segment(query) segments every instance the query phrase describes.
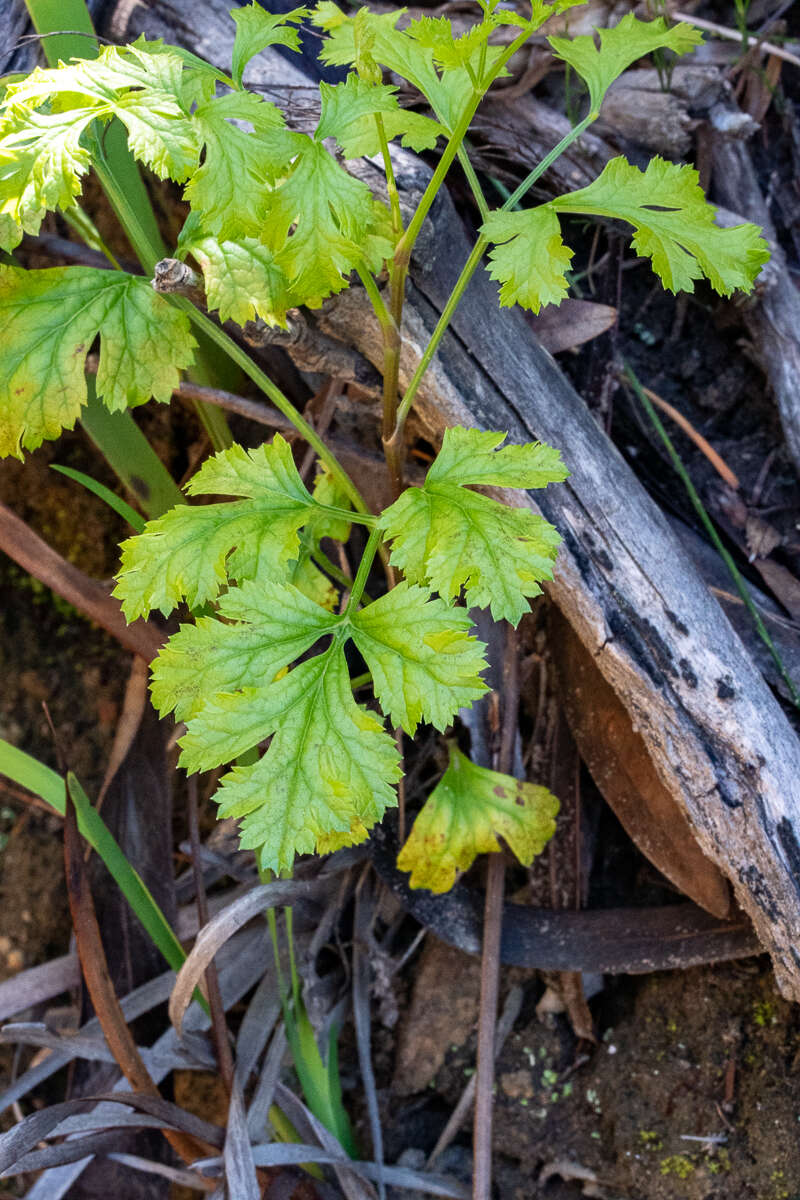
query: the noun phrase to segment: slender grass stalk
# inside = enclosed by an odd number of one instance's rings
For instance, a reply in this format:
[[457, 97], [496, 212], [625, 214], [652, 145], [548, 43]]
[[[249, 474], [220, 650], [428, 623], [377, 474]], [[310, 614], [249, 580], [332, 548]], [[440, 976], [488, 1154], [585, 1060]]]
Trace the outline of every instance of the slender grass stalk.
[[106, 487], [83, 472], [58, 464], [50, 464], [52, 469], [80, 484], [104, 502], [130, 525], [137, 534], [143, 532], [145, 525], [145, 521], [129, 504]]

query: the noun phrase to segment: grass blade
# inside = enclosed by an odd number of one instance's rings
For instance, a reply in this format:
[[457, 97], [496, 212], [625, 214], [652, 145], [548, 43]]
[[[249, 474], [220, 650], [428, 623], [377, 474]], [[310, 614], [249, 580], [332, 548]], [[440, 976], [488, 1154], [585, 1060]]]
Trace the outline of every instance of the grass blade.
[[141, 533], [145, 526], [145, 521], [129, 504], [106, 487], [83, 472], [58, 464], [50, 464], [52, 469], [79, 483], [102, 500], [134, 529], [136, 533]]

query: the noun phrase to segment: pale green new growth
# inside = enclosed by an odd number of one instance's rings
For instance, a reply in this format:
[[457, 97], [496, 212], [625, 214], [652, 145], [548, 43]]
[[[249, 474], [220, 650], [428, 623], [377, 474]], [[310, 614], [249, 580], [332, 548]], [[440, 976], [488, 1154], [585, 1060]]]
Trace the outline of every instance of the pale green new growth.
[[452, 888], [458, 873], [467, 870], [479, 854], [497, 852], [501, 849], [497, 837], [502, 837], [523, 865], [529, 866], [555, 832], [555, 818], [559, 809], [559, 802], [548, 790], [474, 764], [451, 744], [449, 766], [417, 817], [410, 835], [398, 857], [398, 868], [411, 872], [410, 886], [440, 893]]
[[757, 227], [750, 223], [723, 229], [714, 224], [715, 208], [707, 202], [699, 184], [697, 170], [687, 165], [676, 165], [655, 156], [643, 172], [619, 156], [608, 163], [599, 177], [588, 187], [550, 201], [550, 207], [560, 212], [573, 212], [620, 218], [632, 224], [636, 232], [631, 244], [637, 253], [651, 258], [653, 267], [669, 291], [693, 290], [694, 280], [705, 276], [717, 292], [727, 296], [735, 290], [750, 291], [759, 269], [769, 259], [769, 250]]
[[557, 215], [546, 207], [521, 212], [498, 212], [491, 214], [480, 231], [496, 245], [489, 255], [491, 262], [490, 277], [502, 283], [499, 300], [503, 307], [519, 304], [538, 313], [543, 305], [560, 303], [569, 291], [565, 275], [574, 253], [563, 244]]
[[612, 29], [598, 29], [599, 48], [592, 34], [569, 38], [552, 36], [548, 39], [557, 56], [570, 65], [585, 81], [589, 88], [591, 106], [595, 110], [599, 109], [606, 91], [614, 81], [638, 59], [658, 49], [667, 49], [682, 55], [702, 43], [702, 35], [699, 30], [684, 22], [668, 27], [663, 18], [642, 22], [628, 12]]
[[205, 705], [182, 740], [182, 765], [191, 772], [229, 760], [271, 735], [270, 746], [256, 765], [236, 768], [223, 778], [219, 795], [220, 815], [241, 818], [241, 845], [257, 849], [262, 868], [279, 872], [291, 868], [295, 854], [329, 850], [363, 840], [368, 830], [396, 800], [393, 785], [401, 775], [395, 742], [374, 716], [353, 700], [342, 646], [335, 642], [328, 651], [297, 666], [289, 674], [266, 687], [220, 696]]
[[351, 617], [351, 635], [372, 674], [375, 694], [391, 721], [413, 736], [419, 721], [424, 720], [444, 731], [460, 707], [468, 707], [487, 689], [479, 673], [487, 667], [483, 644], [467, 634], [473, 624], [466, 610], [451, 608], [440, 599], [430, 598], [429, 590], [404, 582]]
[[507, 618], [515, 626], [528, 609], [527, 600], [541, 593], [540, 581], [550, 579], [560, 537], [552, 526], [528, 508], [511, 508], [487, 496], [468, 490], [468, 484], [536, 488], [565, 479], [568, 473], [557, 451], [543, 445], [511, 446], [495, 450], [506, 435], [456, 428], [445, 431], [442, 448], [422, 487], [408, 488], [380, 518], [380, 526], [392, 541], [391, 560], [411, 582], [425, 584], [448, 601], [457, 597], [463, 586], [468, 607], [490, 607], [495, 619]]
[[143, 534], [123, 542], [121, 580], [115, 591], [129, 620], [159, 608], [165, 615], [184, 599], [192, 608], [215, 598], [227, 581], [261, 577], [285, 582], [289, 563], [299, 556], [299, 530], [320, 507], [300, 479], [287, 442], [278, 434], [272, 443], [247, 452], [237, 444], [208, 460], [186, 487], [190, 495], [235, 495], [243, 499], [210, 505], [177, 507], [148, 525]]
[[87, 398], [84, 364], [94, 338], [101, 333], [96, 389], [112, 412], [141, 404], [153, 397], [166, 403], [179, 382], [181, 369], [192, 364], [194, 343], [186, 316], [157, 295], [146, 281], [126, 274], [77, 266], [30, 271], [0, 266], [0, 327], [3, 331], [3, 349], [0, 361], [0, 454], [22, 457], [21, 448], [32, 449], [74, 425]]
[[299, 7], [287, 13], [271, 14], [254, 1], [250, 5], [232, 9], [231, 15], [237, 26], [232, 57], [232, 77], [237, 86], [241, 86], [244, 69], [250, 60], [271, 45], [282, 45], [293, 50], [299, 50], [299, 31], [293, 28], [293, 24], [299, 24], [308, 14], [307, 8]]

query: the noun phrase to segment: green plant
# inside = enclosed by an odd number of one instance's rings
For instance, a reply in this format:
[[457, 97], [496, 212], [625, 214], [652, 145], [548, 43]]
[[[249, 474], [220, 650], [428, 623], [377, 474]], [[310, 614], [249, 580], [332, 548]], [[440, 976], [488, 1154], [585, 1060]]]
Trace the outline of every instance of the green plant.
[[[517, 205], [547, 168], [596, 119], [607, 88], [633, 61], [662, 48], [685, 53], [701, 40], [696, 29], [629, 17], [595, 37], [550, 38], [551, 48], [588, 87], [589, 111], [500, 207], [491, 213], [464, 152], [464, 140], [480, 101], [514, 54], [548, 18], [577, 0], [532, 1], [530, 18], [482, 0], [482, 19], [458, 38], [445, 18], [424, 17], [399, 30], [400, 12], [347, 14], [327, 1], [275, 17], [254, 4], [232, 12], [237, 28], [230, 76], [161, 41], [103, 48], [93, 61], [75, 60], [7, 85], [0, 128], [0, 245], [9, 251], [53, 209], [72, 210], [87, 171], [95, 170], [143, 264], [154, 267], [153, 246], [106, 160], [105, 129], [113, 119], [123, 124], [133, 157], [156, 174], [183, 183], [190, 211], [176, 250], [202, 270], [207, 304], [220, 318], [283, 325], [291, 307], [314, 306], [359, 279], [374, 307], [383, 338], [383, 443], [395, 501], [373, 515], [336, 457], [280, 390], [221, 327], [183, 296], [158, 296], [144, 278], [84, 267], [0, 271], [0, 315], [7, 337], [0, 383], [0, 451], [18, 455], [73, 424], [87, 398], [84, 357], [97, 334], [101, 339], [96, 389], [111, 412], [170, 395], [196, 351], [193, 330], [224, 351], [294, 424], [318, 454], [320, 472], [309, 491], [282, 436], [249, 452], [234, 444], [207, 460], [188, 485], [189, 495], [236, 498], [175, 507], [124, 544], [117, 592], [129, 619], [186, 604], [205, 613], [173, 635], [153, 668], [153, 701], [186, 722], [181, 763], [190, 771], [218, 767], [271, 739], [261, 757], [238, 765], [221, 781], [220, 812], [241, 819], [242, 844], [256, 849], [263, 870], [290, 870], [295, 855], [359, 842], [395, 801], [400, 753], [384, 721], [412, 736], [421, 720], [442, 730], [483, 692], [484, 646], [472, 635], [468, 607], [485, 607], [516, 625], [552, 571], [560, 536], [542, 517], [492, 498], [476, 488], [536, 489], [567, 478], [558, 450], [539, 444], [502, 446], [504, 433], [451, 427], [422, 486], [404, 487], [404, 429], [419, 386], [470, 278], [487, 251], [502, 304], [538, 309], [565, 297], [571, 252], [562, 241], [559, 213], [622, 219], [634, 227], [633, 243], [671, 291], [690, 290], [702, 276], [721, 294], [749, 288], [768, 253], [756, 227], [717, 228], [692, 168], [653, 159], [644, 172], [616, 157], [591, 185], [522, 211]], [[400, 395], [399, 356], [406, 280], [414, 245], [439, 188], [458, 157], [484, 217], [479, 237], [407, 388]], [[291, 131], [277, 108], [242, 86], [248, 60], [272, 43], [298, 48], [298, 25], [308, 17], [323, 31], [322, 60], [352, 68], [343, 84], [320, 84], [321, 115], [313, 136]], [[404, 221], [388, 143], [396, 139], [418, 151], [440, 147], [440, 158], [411, 218]], [[356, 525], [367, 537], [354, 578], [341, 581], [320, 547], [324, 538], [348, 542]], [[332, 138], [344, 159], [373, 154], [383, 161], [387, 201], [379, 200], [327, 148]], [[368, 579], [379, 552], [404, 578], [385, 594], [367, 602]], [[418, 88], [434, 116], [402, 109], [384, 68]], [[349, 667], [357, 650], [371, 677], [376, 708], [356, 703]], [[481, 850], [507, 828], [494, 813], [486, 831], [467, 836]], [[551, 800], [524, 801], [547, 837]], [[469, 853], [451, 840], [452, 871], [469, 861]], [[526, 837], [521, 855], [531, 857], [540, 841]]]

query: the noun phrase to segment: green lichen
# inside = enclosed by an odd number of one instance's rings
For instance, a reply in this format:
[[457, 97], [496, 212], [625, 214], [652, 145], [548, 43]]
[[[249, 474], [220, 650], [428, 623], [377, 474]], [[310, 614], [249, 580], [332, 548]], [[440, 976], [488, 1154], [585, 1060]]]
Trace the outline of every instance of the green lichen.
[[639, 1130], [639, 1137], [640, 1143], [648, 1150], [656, 1151], [661, 1149], [663, 1144], [661, 1139], [657, 1132], [650, 1130]]

